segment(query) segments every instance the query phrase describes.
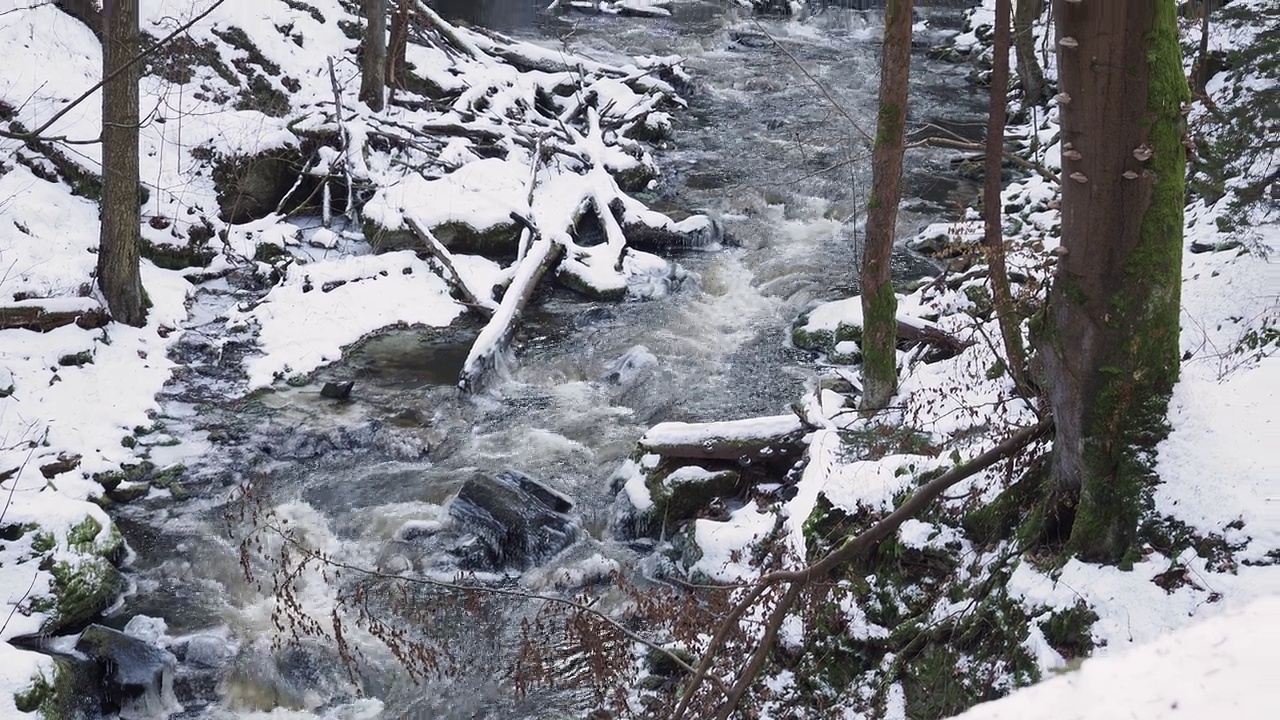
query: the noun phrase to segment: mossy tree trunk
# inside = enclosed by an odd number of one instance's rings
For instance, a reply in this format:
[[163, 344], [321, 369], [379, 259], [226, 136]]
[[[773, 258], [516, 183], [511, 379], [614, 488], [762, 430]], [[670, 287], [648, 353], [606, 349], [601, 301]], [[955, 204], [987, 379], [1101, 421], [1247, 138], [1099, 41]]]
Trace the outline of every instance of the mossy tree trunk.
[[1019, 82], [1024, 94], [1023, 99], [1024, 107], [1031, 107], [1040, 104], [1045, 94], [1046, 84], [1043, 71], [1036, 56], [1032, 24], [1040, 17], [1043, 7], [1043, 0], [1017, 0], [1015, 13], [1013, 18], [1014, 36]]
[[363, 43], [361, 65], [361, 86], [358, 98], [376, 112], [383, 110], [387, 75], [387, 41], [386, 36], [387, 0], [361, 0], [367, 24]]
[[867, 227], [864, 256], [860, 279], [864, 326], [862, 338], [863, 364], [863, 394], [861, 405], [862, 411], [874, 411], [885, 407], [897, 390], [896, 345], [896, 299], [892, 285], [890, 262], [895, 238], [898, 207], [900, 200], [911, 49], [912, 0], [889, 0], [886, 10], [876, 137], [873, 152], [873, 181], [867, 208]]
[[1180, 107], [1190, 97], [1181, 65], [1174, 0], [1134, 0], [1130, 2], [1055, 2], [1061, 91], [1070, 97], [1062, 106], [1063, 170], [1061, 255], [1037, 342], [1056, 428], [1052, 473], [1055, 494], [1046, 520], [1070, 531], [1066, 550], [1089, 560], [1121, 562], [1134, 545], [1137, 524], [1150, 486], [1150, 452], [1164, 433], [1167, 402], [1178, 373], [1178, 333], [1186, 152], [1182, 140], [1185, 125]]
[[989, 111], [985, 155], [983, 203], [984, 233], [984, 250], [989, 268], [989, 276], [994, 307], [1003, 340], [1007, 365], [1019, 393], [1025, 395], [1031, 394], [1025, 371], [1026, 355], [1021, 333], [1021, 320], [1017, 316], [1008, 278], [1002, 229], [1001, 177], [1002, 173], [1004, 136], [1009, 82], [1010, 22], [1011, 0], [996, 0], [992, 74], [989, 92]]
[[146, 311], [139, 267], [141, 219], [139, 185], [139, 64], [131, 62], [139, 49], [138, 0], [105, 0], [103, 7], [103, 70], [105, 78], [127, 63], [126, 69], [102, 87], [102, 172], [103, 182], [100, 239], [97, 261], [97, 281], [113, 319], [137, 327], [145, 324]]

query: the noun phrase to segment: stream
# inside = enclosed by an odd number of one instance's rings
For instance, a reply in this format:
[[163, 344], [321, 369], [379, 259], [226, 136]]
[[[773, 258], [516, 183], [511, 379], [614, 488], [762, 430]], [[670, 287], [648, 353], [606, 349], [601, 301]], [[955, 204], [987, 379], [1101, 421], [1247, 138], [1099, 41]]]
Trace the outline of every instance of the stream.
[[[453, 385], [477, 326], [467, 322], [446, 330], [399, 330], [367, 340], [308, 384], [228, 402], [243, 346], [212, 342], [224, 329], [218, 319], [240, 296], [215, 283], [201, 289], [177, 354], [190, 369], [176, 376], [163, 397], [165, 432], [183, 442], [174, 452], [199, 453], [183, 481], [185, 500], [158, 494], [119, 507], [116, 516], [134, 554], [127, 571], [136, 589], [108, 622], [120, 627], [136, 616], [150, 617], [179, 663], [173, 678], [179, 718], [374, 718], [496, 718], [582, 716], [593, 706], [589, 694], [537, 691], [518, 699], [506, 674], [529, 602], [495, 602], [445, 628], [460, 671], [446, 679], [413, 683], [379, 644], [353, 636], [364, 659], [357, 692], [332, 643], [306, 637], [295, 646], [275, 647], [271, 599], [243, 576], [237, 541], [250, 522], [229, 499], [250, 481], [268, 509], [336, 560], [385, 572], [454, 573], [467, 567], [457, 534], [449, 532], [448, 503], [472, 477], [517, 470], [572, 500], [578, 538], [566, 549], [521, 572], [479, 573], [484, 580], [509, 587], [568, 592], [615, 567], [628, 574], [644, 566], [647, 548], [610, 539], [611, 475], [647, 428], [661, 421], [710, 421], [784, 412], [816, 372], [811, 357], [787, 345], [791, 320], [811, 302], [846, 296], [854, 285], [862, 203], [870, 184], [869, 143], [849, 121], [873, 135], [881, 15], [831, 7], [804, 18], [752, 20], [749, 12], [727, 3], [676, 1], [670, 19], [545, 14], [546, 1], [439, 2], [448, 16], [615, 62], [628, 55], [682, 55], [693, 81], [672, 137], [654, 154], [664, 174], [657, 187], [637, 197], [674, 216], [701, 211], [720, 219], [732, 240], [723, 248], [675, 256], [680, 270], [656, 281], [647, 301], [595, 304], [560, 290], [542, 296], [516, 338], [516, 358], [490, 390], [477, 398], [461, 398]], [[985, 97], [964, 81], [971, 67], [933, 61], [916, 52], [911, 120], [939, 119], [972, 138], [981, 133]], [[950, 153], [918, 149], [909, 153], [900, 236], [910, 236], [926, 223], [955, 216], [975, 190], [957, 179]], [[294, 599], [326, 623], [342, 586], [315, 576], [301, 580]], [[961, 8], [924, 7], [920, 44], [938, 44], [959, 26]], [[397, 596], [373, 586], [367, 602], [372, 612], [414, 623], [419, 594]], [[333, 402], [317, 392], [325, 381], [354, 381], [350, 402]], [[927, 265], [902, 253], [896, 269], [902, 278], [929, 271]], [[806, 74], [821, 81], [839, 111]]]

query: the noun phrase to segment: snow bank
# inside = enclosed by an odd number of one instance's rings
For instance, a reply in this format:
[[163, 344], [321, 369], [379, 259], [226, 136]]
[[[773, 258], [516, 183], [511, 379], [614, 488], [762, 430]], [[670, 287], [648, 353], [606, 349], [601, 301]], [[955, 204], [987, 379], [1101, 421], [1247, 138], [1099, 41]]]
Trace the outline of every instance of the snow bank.
[[1274, 718], [1280, 703], [1280, 687], [1274, 682], [1276, 649], [1280, 642], [1280, 597], [1269, 597], [1250, 604], [1237, 612], [1215, 618], [1169, 633], [1146, 645], [1122, 653], [1086, 660], [1079, 669], [1017, 692], [1004, 699], [978, 706], [956, 717], [963, 720], [1023, 720], [1034, 717], [1043, 720], [1180, 720], [1186, 718], [1232, 718], [1236, 720], [1261, 720]]

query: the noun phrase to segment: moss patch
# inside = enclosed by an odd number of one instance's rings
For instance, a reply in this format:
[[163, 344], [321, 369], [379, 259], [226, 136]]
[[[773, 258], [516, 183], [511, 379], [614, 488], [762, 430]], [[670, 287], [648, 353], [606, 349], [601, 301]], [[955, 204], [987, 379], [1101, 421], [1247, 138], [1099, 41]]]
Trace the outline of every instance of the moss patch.
[[1039, 622], [1039, 626], [1049, 644], [1067, 660], [1089, 656], [1095, 646], [1092, 634], [1092, 626], [1100, 618], [1084, 601], [1078, 601], [1073, 607], [1053, 612], [1046, 618]]
[[646, 477], [646, 485], [655, 504], [647, 513], [662, 525], [672, 528], [698, 516], [701, 512], [705, 511], [714, 499], [736, 495], [740, 489], [741, 476], [737, 471], [730, 469], [707, 470], [703, 468], [687, 465], [680, 461], [664, 460]]
[[33, 609], [50, 613], [41, 629], [41, 633], [53, 635], [82, 626], [107, 609], [126, 588], [126, 582], [114, 565], [104, 557], [83, 558], [77, 563], [61, 561], [54, 563], [49, 569], [53, 576], [52, 589], [52, 599], [43, 598], [32, 604]]

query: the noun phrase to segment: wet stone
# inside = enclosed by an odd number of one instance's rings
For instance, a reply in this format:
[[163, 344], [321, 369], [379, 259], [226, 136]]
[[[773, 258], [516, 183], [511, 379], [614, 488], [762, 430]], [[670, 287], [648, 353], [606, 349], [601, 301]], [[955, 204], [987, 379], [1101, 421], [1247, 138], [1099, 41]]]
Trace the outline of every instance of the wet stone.
[[567, 514], [573, 503], [564, 495], [521, 473], [509, 471], [493, 476], [477, 475], [466, 482], [449, 506], [448, 513], [459, 529], [468, 534], [452, 549], [460, 564], [468, 569], [495, 570], [510, 568], [524, 570], [546, 560], [575, 542], [580, 532], [578, 522]]
[[138, 716], [157, 715], [176, 704], [172, 688], [172, 675], [175, 665], [175, 658], [171, 653], [143, 640], [104, 626], [94, 624], [85, 629], [76, 643], [75, 649], [97, 662], [104, 670], [104, 682], [107, 702], [121, 709], [121, 716]]
[[321, 397], [338, 400], [349, 400], [355, 382], [349, 381], [342, 382], [326, 382], [322, 388], [320, 393]]

